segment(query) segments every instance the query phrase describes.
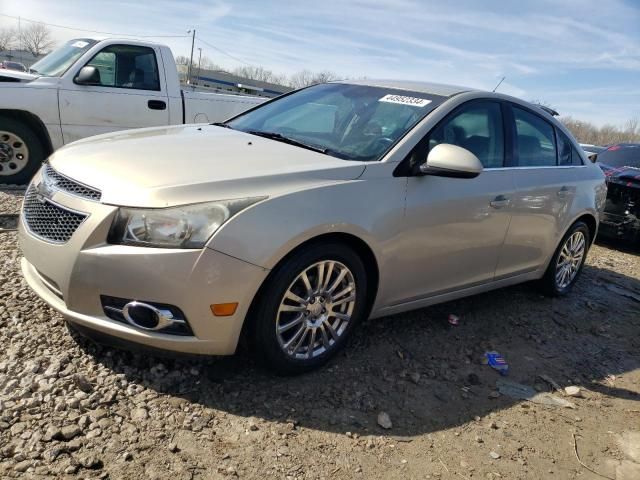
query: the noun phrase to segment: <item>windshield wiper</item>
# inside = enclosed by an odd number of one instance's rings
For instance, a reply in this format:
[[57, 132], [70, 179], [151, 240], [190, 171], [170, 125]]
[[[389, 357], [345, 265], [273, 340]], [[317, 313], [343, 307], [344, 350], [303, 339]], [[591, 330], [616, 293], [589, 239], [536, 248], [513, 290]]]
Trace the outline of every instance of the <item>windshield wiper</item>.
[[232, 129], [234, 128], [225, 123], [221, 122], [215, 122], [210, 124], [210, 125], [216, 126], [224, 128]]
[[329, 149], [317, 146], [300, 141], [283, 135], [279, 133], [273, 132], [267, 132], [256, 130], [249, 130], [245, 132], [247, 133], [259, 136], [281, 142], [296, 146], [324, 154], [328, 154], [330, 151]]

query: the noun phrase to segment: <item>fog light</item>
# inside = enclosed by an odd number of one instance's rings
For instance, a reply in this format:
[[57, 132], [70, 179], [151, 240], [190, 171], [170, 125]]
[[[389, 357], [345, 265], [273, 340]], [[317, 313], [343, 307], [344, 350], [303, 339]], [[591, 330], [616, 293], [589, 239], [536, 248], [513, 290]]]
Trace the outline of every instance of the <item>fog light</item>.
[[238, 304], [236, 301], [235, 303], [231, 303], [213, 304], [210, 306], [212, 313], [216, 316], [231, 316], [235, 314]]

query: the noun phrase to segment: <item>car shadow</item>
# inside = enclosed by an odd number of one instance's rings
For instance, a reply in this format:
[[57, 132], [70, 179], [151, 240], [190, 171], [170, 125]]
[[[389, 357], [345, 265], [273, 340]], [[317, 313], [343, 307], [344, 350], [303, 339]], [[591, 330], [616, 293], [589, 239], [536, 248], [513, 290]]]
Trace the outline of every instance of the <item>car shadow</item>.
[[[615, 376], [640, 368], [640, 302], [619, 293], [626, 290], [640, 294], [640, 281], [606, 269], [586, 265], [582, 277], [571, 294], [563, 298], [542, 297], [531, 283], [499, 290], [419, 310], [364, 322], [342, 353], [326, 367], [311, 373], [294, 377], [279, 377], [258, 366], [247, 353], [225, 358], [168, 358], [115, 350], [78, 338], [78, 343], [101, 363], [133, 382], [161, 393], [183, 398], [210, 408], [240, 416], [289, 423], [302, 427], [333, 432], [350, 432], [365, 435], [388, 433], [377, 424], [378, 412], [387, 412], [393, 423], [392, 435], [409, 437], [459, 425], [513, 405], [520, 401], [495, 393], [498, 373], [482, 362], [484, 352], [494, 350], [500, 352], [509, 364], [509, 379], [547, 392], [552, 388], [539, 376], [546, 375], [561, 386], [580, 385], [591, 396], [605, 395], [628, 400], [640, 400], [638, 393], [615, 385]], [[451, 312], [461, 318], [458, 326], [451, 326], [446, 319]], [[616, 285], [617, 293], [607, 290], [607, 285]]]
[[595, 243], [606, 248], [613, 249], [621, 251], [625, 253], [632, 254], [637, 256], [640, 255], [640, 242], [635, 242], [625, 239], [610, 237], [608, 236], [598, 235]]

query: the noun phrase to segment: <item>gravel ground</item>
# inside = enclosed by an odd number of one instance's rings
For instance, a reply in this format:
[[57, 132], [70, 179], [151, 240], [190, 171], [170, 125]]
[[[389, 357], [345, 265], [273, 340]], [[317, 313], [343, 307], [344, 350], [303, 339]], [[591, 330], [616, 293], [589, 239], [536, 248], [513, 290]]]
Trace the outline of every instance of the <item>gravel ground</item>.
[[[615, 480], [640, 479], [640, 253], [617, 245], [597, 245], [591, 250], [582, 278], [571, 295], [563, 299], [543, 298], [528, 284], [364, 323], [342, 355], [321, 371], [295, 378], [278, 378], [256, 366], [247, 354], [228, 358], [164, 358], [101, 347], [69, 331], [61, 317], [32, 294], [19, 273], [20, 254], [14, 231], [0, 234], [0, 478], [108, 478], [183, 479], [252, 478], [312, 479], [392, 478], [479, 479], [601, 478], [580, 464], [577, 457], [589, 468]], [[481, 363], [484, 351], [499, 350], [510, 364], [509, 380], [546, 393], [554, 390], [541, 374], [564, 386], [579, 386], [579, 397], [568, 397], [557, 391], [552, 398], [571, 401], [574, 409], [515, 399], [498, 391], [499, 374]], [[0, 214], [18, 212], [20, 191], [0, 191]], [[447, 324], [449, 312], [461, 317], [458, 327]]]

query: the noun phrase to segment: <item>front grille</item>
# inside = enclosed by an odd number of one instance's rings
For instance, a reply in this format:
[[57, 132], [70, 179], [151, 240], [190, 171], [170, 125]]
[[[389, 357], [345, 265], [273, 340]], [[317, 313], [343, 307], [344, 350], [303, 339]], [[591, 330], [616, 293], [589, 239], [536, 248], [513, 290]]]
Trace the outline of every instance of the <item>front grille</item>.
[[23, 206], [23, 217], [26, 225], [34, 235], [52, 243], [66, 243], [87, 217], [89, 215], [69, 210], [54, 203], [50, 200], [45, 198], [39, 198], [35, 187], [30, 185], [25, 196]]
[[51, 187], [84, 198], [94, 201], [100, 201], [101, 197], [101, 191], [84, 185], [65, 176], [59, 173], [48, 164], [45, 164], [43, 171], [43, 176], [49, 180]]

